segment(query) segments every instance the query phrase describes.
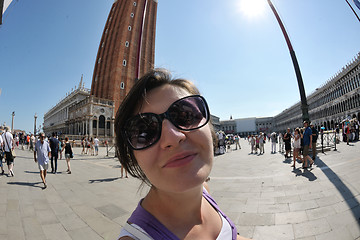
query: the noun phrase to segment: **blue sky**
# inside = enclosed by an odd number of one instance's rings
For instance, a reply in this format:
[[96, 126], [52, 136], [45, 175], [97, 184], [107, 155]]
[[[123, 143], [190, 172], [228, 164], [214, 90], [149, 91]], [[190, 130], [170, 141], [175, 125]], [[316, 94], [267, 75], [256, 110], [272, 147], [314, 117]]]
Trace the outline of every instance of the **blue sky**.
[[[184, 77], [194, 81], [208, 101], [212, 114], [225, 121], [231, 116], [235, 118], [274, 116], [299, 101], [300, 97], [294, 70], [286, 43], [276, 20], [265, 0], [263, 11], [254, 17], [240, 7], [242, 0], [159, 0], [158, 5], [155, 53], [155, 66], [170, 69], [175, 77]], [[11, 113], [15, 111], [14, 128], [33, 132], [35, 112], [38, 116], [37, 126], [43, 122], [43, 115], [79, 83], [82, 73], [84, 76], [85, 86], [90, 88], [95, 60], [102, 32], [113, 0], [56, 0], [38, 1], [14, 0], [5, 13], [0, 30], [0, 87], [2, 91], [0, 97], [0, 123], [11, 124]], [[307, 96], [330, 79], [360, 51], [360, 23], [344, 0], [335, 1], [321, 0], [273, 0], [291, 39], [300, 66]], [[360, 10], [349, 0], [359, 15]]]

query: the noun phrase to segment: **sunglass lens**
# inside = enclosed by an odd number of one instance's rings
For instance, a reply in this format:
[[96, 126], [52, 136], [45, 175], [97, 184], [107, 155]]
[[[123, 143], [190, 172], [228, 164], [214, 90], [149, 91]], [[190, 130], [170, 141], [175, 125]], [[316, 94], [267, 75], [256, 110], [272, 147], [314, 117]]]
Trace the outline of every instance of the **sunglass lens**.
[[139, 115], [131, 120], [128, 124], [126, 130], [127, 136], [128, 134], [128, 139], [131, 145], [135, 149], [140, 149], [145, 148], [150, 145], [157, 141], [159, 137], [160, 131], [159, 121], [155, 114], [147, 113]]
[[207, 122], [208, 114], [205, 103], [202, 98], [197, 96], [195, 97], [188, 97], [176, 102], [170, 107], [168, 111], [170, 119], [173, 123], [175, 125], [179, 128], [185, 130], [190, 130], [198, 128], [204, 126]]

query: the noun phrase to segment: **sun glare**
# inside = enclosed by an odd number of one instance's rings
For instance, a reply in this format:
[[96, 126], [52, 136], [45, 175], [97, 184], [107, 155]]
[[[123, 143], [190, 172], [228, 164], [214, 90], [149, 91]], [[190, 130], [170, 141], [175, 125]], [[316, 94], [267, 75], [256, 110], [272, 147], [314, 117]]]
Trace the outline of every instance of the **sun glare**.
[[238, 4], [239, 10], [240, 12], [249, 17], [255, 17], [263, 14], [264, 10], [265, 10], [266, 0], [239, 0]]

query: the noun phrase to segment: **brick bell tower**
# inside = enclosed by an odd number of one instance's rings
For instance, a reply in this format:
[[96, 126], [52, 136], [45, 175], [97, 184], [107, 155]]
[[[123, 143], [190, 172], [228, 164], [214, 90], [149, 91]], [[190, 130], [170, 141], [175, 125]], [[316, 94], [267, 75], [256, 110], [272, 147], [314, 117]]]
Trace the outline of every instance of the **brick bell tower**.
[[91, 90], [91, 95], [100, 98], [112, 100], [115, 102], [115, 113], [126, 95], [129, 92], [135, 81], [148, 71], [154, 68], [155, 44], [156, 15], [157, 11], [157, 0], [115, 0], [110, 11], [102, 36], [98, 51], [93, 74]]

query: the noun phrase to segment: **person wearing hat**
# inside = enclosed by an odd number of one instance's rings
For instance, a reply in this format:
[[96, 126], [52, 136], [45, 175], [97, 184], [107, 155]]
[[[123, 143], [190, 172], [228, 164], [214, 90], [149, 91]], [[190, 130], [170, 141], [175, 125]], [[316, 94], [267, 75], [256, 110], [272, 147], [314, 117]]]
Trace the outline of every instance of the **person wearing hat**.
[[[314, 162], [309, 155], [309, 148], [313, 147], [312, 146], [312, 131], [310, 127], [309, 126], [310, 122], [306, 120], [305, 122], [304, 120], [304, 126], [305, 128], [303, 136], [303, 155], [304, 163], [303, 168], [311, 167]], [[309, 166], [308, 162], [309, 160], [310, 164]]]

